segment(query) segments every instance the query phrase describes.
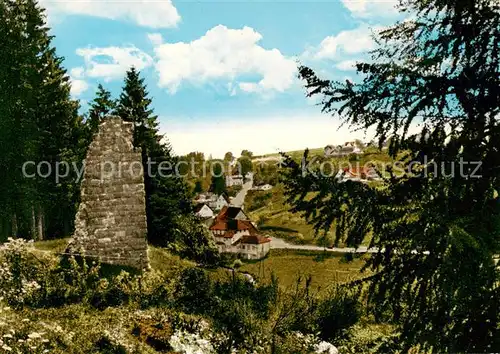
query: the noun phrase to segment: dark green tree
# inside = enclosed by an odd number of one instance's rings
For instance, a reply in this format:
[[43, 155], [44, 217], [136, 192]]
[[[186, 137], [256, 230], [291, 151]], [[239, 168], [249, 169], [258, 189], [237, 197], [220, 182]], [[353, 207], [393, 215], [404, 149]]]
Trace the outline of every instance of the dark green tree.
[[[0, 95], [0, 170], [0, 195], [2, 206], [0, 225], [2, 236], [18, 236], [34, 238], [42, 238], [45, 232], [52, 237], [68, 235], [71, 230], [77, 200], [78, 188], [73, 175], [69, 174], [57, 182], [54, 172], [57, 164], [78, 162], [81, 130], [81, 120], [77, 113], [78, 103], [70, 99], [70, 86], [66, 72], [62, 66], [62, 58], [57, 56], [51, 44], [52, 38], [48, 33], [43, 12], [35, 0], [17, 0], [0, 3], [0, 46], [2, 53], [2, 64], [0, 68], [0, 80], [2, 88]], [[30, 161], [37, 162], [44, 161], [45, 172], [53, 171], [45, 178], [36, 177], [28, 178], [23, 173], [23, 165]], [[34, 173], [32, 164], [28, 174]]]
[[238, 163], [238, 166], [240, 170], [239, 172], [240, 172], [245, 178], [248, 173], [253, 171], [253, 164], [251, 158], [245, 155], [237, 159]]
[[203, 185], [201, 181], [199, 180], [198, 179], [195, 183], [194, 189], [194, 193], [199, 194], [197, 193], [202, 193], [203, 191]]
[[253, 152], [250, 151], [245, 149], [243, 151], [242, 149], [241, 155], [242, 157], [245, 156], [251, 159], [253, 156]]
[[230, 152], [226, 152], [224, 156], [224, 160], [225, 162], [229, 162], [233, 161], [234, 157], [232, 153]]
[[112, 113], [116, 108], [117, 102], [111, 97], [111, 92], [107, 90], [100, 84], [99, 84], [97, 89], [96, 96], [90, 104], [90, 108], [88, 113], [88, 117], [86, 123], [86, 127], [88, 134], [89, 144], [93, 136], [98, 130], [98, 127], [102, 119]]
[[192, 207], [187, 186], [184, 180], [176, 174], [177, 158], [172, 155], [171, 148], [164, 137], [158, 132], [158, 118], [150, 107], [151, 103], [144, 80], [135, 68], [131, 68], [126, 75], [124, 87], [119, 99], [116, 113], [125, 120], [133, 122], [135, 126], [134, 135], [134, 146], [142, 149], [146, 197], [146, 209], [148, 228], [148, 240], [152, 243], [158, 245], [166, 245], [175, 239], [175, 235], [180, 218], [191, 213]]
[[[363, 79], [360, 83], [328, 81], [320, 78], [308, 67], [299, 67], [299, 73], [311, 95], [323, 95], [323, 112], [339, 114], [346, 124], [363, 129], [374, 127], [380, 146], [391, 135], [389, 154], [404, 167], [404, 173], [394, 174], [377, 187], [354, 182], [339, 183], [336, 179], [321, 176], [310, 166], [307, 150], [300, 165], [289, 159], [286, 187], [293, 210], [305, 214], [317, 230], [325, 232], [336, 222], [336, 237], [349, 245], [358, 245], [371, 234], [370, 246], [380, 249], [366, 263], [375, 274], [365, 280], [370, 284], [368, 295], [369, 305], [378, 319], [390, 319], [400, 326], [399, 342], [403, 350], [418, 344], [437, 352], [494, 352], [500, 350], [500, 301], [499, 272], [493, 260], [500, 250], [500, 152], [497, 145], [500, 140], [500, 6], [498, 2], [486, 0], [409, 0], [403, 2], [401, 10], [410, 15], [411, 19], [392, 26], [378, 35], [379, 48], [373, 52], [371, 62], [357, 64], [357, 70]], [[419, 122], [419, 134], [410, 133], [411, 126]], [[309, 192], [315, 192], [314, 198], [307, 198]]]
[[226, 183], [223, 169], [222, 162], [218, 161], [214, 161], [211, 168], [212, 178], [211, 176], [210, 192], [219, 195], [226, 193]]

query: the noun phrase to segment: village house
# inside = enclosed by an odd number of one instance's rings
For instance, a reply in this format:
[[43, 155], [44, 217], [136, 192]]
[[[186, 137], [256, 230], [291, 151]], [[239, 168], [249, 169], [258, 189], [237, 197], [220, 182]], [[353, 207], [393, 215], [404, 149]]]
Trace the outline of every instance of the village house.
[[371, 180], [377, 181], [381, 179], [375, 169], [371, 167], [367, 167], [359, 168], [353, 167], [355, 168], [345, 168], [339, 171], [335, 177], [336, 178], [344, 181], [348, 180], [365, 182]]
[[219, 195], [213, 193], [207, 192], [209, 193], [203, 193], [198, 195], [194, 200], [196, 204], [205, 204], [211, 209], [216, 211], [221, 210], [224, 206], [228, 206], [230, 203], [228, 198], [224, 195], [223, 194]]
[[242, 186], [244, 183], [244, 178], [242, 175], [238, 174], [236, 175], [227, 175], [225, 179], [226, 185], [226, 187], [238, 186]]
[[203, 203], [199, 203], [195, 208], [195, 215], [203, 219], [212, 218], [215, 216], [214, 212], [207, 204]]
[[333, 145], [327, 145], [324, 149], [324, 156], [327, 157], [338, 157], [345, 156], [351, 154], [362, 154], [363, 150], [359, 148], [355, 142], [346, 142], [342, 145], [335, 146]]
[[240, 207], [226, 206], [219, 212], [210, 228], [218, 249], [222, 253], [234, 253], [239, 255], [245, 259], [259, 259], [266, 256], [270, 249], [270, 238], [260, 235], [256, 227]]

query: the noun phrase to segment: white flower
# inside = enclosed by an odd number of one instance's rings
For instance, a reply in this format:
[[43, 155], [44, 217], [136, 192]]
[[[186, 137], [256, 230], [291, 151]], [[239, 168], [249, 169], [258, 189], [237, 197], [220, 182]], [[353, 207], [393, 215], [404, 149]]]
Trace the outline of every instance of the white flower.
[[330, 343], [323, 341], [316, 345], [315, 350], [316, 353], [327, 354], [338, 354], [338, 349]]
[[29, 333], [28, 338], [33, 339], [41, 338], [41, 335], [39, 333], [35, 332], [34, 332], [30, 334]]

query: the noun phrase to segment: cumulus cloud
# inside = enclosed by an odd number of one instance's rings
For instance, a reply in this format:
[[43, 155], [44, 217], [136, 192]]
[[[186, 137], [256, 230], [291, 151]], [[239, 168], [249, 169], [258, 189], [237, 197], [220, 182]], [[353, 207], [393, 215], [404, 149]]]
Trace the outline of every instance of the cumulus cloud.
[[[210, 80], [221, 80], [231, 84], [230, 89], [231, 94], [235, 93], [236, 86], [241, 91], [258, 93], [274, 91], [282, 92], [291, 87], [295, 79], [296, 69], [296, 64], [293, 59], [285, 56], [277, 49], [265, 49], [257, 43], [262, 39], [262, 35], [248, 26], [241, 29], [230, 29], [222, 25], [218, 25], [207, 31], [205, 35], [190, 42], [164, 43], [155, 47], [156, 61], [155, 66], [159, 76], [159, 86], [166, 89], [171, 93], [175, 93], [181, 83], [186, 82], [197, 84], [205, 83]], [[257, 76], [261, 79], [257, 81], [241, 78], [246, 75]]]
[[356, 69], [355, 64], [356, 66], [356, 60], [343, 60], [335, 65], [335, 67], [343, 71], [357, 70]]
[[41, 0], [41, 5], [47, 9], [49, 20], [52, 23], [59, 18], [66, 15], [84, 15], [105, 18], [115, 20], [123, 20], [131, 22], [141, 26], [153, 28], [169, 28], [176, 27], [181, 18], [177, 10], [170, 0], [136, 0], [132, 1], [102, 0], [68, 0], [64, 1], [46, 0]]
[[398, 11], [395, 6], [398, 4], [398, 0], [341, 0], [344, 6], [351, 12], [352, 16], [365, 19], [368, 18], [377, 18], [383, 17], [385, 18], [398, 16]]
[[351, 30], [342, 31], [336, 35], [326, 37], [320, 44], [314, 55], [316, 59], [338, 59], [338, 56], [365, 53], [371, 50], [375, 49], [375, 43], [371, 36], [383, 28], [379, 26], [370, 27], [366, 24], [362, 24], [361, 26], [355, 29]]
[[71, 88], [70, 92], [73, 97], [77, 97], [79, 96], [89, 88], [89, 87], [88, 83], [84, 80], [78, 79], [70, 79], [71, 83]]
[[82, 67], [77, 67], [70, 70], [69, 77], [71, 85], [71, 89], [70, 92], [73, 97], [77, 97], [79, 96], [89, 88], [89, 84], [84, 80], [84, 68]]
[[137, 69], [141, 70], [153, 64], [153, 59], [147, 54], [134, 46], [122, 47], [82, 48], [77, 49], [76, 53], [84, 58], [85, 66], [84, 73], [86, 77], [95, 78], [101, 78], [105, 81], [110, 81], [116, 79], [122, 79], [128, 69], [133, 66]]
[[161, 45], [163, 41], [162, 35], [159, 33], [148, 33], [147, 36], [151, 43], [156, 46]]

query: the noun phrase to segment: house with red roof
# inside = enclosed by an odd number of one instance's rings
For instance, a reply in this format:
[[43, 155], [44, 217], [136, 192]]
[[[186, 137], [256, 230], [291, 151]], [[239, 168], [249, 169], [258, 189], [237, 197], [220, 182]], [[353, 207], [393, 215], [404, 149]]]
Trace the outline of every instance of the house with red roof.
[[224, 206], [216, 217], [213, 223], [209, 228], [215, 240], [218, 250], [222, 253], [235, 253], [246, 259], [260, 259], [267, 255], [270, 249], [270, 243], [271, 239], [260, 234], [256, 227], [240, 207], [228, 206]]
[[344, 168], [337, 176], [344, 180], [359, 181], [375, 180], [379, 180], [380, 177], [374, 168], [370, 167], [366, 167], [360, 168], [352, 167], [354, 168]]

